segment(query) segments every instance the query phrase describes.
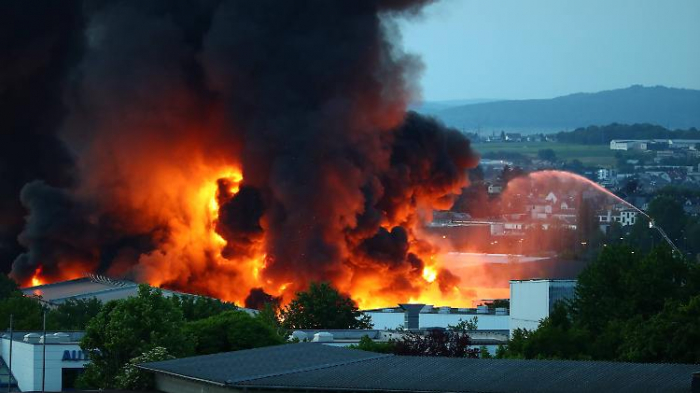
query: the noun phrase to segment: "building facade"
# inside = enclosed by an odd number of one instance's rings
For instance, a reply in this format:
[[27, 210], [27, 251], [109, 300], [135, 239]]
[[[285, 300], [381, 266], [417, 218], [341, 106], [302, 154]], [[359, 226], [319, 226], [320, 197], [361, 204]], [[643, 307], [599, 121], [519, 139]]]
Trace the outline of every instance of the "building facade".
[[573, 298], [576, 284], [576, 280], [558, 280], [537, 279], [533, 280], [510, 280], [510, 316], [509, 325], [511, 334], [516, 329], [536, 330], [541, 320], [549, 316], [555, 304], [559, 301]]
[[[58, 392], [75, 388], [75, 382], [89, 360], [80, 347], [79, 342], [84, 332], [72, 332], [68, 333], [54, 332], [48, 332], [46, 336], [46, 342], [44, 346], [44, 337], [41, 332], [14, 332], [11, 338], [7, 332], [0, 341], [2, 358], [16, 381], [18, 388], [22, 391], [42, 391], [42, 384], [46, 392]], [[10, 345], [13, 349], [10, 363]]]

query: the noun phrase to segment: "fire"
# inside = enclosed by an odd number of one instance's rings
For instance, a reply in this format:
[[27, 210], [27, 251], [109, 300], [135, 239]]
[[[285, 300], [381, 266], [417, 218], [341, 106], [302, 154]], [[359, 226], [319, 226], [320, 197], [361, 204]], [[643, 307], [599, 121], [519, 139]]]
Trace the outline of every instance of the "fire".
[[40, 266], [36, 268], [30, 282], [31, 282], [31, 286], [34, 287], [39, 286], [44, 284], [44, 282], [41, 278], [40, 276], [42, 271], [42, 267]]
[[422, 273], [422, 278], [423, 276], [424, 280], [430, 283], [434, 282], [437, 277], [437, 271], [434, 267], [426, 266], [425, 266]]

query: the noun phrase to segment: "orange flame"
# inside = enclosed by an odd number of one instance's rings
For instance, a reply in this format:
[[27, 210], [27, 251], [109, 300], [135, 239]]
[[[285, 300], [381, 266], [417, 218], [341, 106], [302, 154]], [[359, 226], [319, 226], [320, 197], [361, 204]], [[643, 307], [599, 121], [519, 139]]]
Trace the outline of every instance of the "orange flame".
[[44, 284], [44, 282], [40, 277], [40, 275], [42, 271], [42, 267], [40, 266], [35, 269], [35, 270], [33, 275], [30, 281], [32, 287], [34, 287], [39, 286]]

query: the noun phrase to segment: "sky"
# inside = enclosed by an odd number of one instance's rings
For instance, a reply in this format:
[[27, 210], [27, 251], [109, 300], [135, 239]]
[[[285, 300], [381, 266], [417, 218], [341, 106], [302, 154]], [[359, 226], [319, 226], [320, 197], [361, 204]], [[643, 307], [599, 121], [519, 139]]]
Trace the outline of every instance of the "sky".
[[592, 92], [626, 87], [636, 84], [700, 89], [700, 0], [442, 0], [427, 7], [422, 17], [399, 21], [405, 50], [421, 56], [425, 67], [422, 77], [423, 99], [427, 101], [459, 99], [511, 99], [548, 98], [578, 92]]

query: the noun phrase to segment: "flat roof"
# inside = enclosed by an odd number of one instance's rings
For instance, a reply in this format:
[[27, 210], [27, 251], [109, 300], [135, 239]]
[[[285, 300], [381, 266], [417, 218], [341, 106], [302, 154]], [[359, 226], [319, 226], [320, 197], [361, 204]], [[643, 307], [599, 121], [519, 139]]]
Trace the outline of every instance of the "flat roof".
[[[85, 333], [84, 331], [46, 331], [47, 336], [52, 335], [59, 333], [68, 334], [68, 341], [58, 342], [51, 341], [47, 341], [46, 345], [61, 344], [63, 345], [68, 344], [79, 344]], [[11, 339], [16, 342], [24, 342], [24, 337], [27, 334], [36, 334], [37, 339], [43, 335], [43, 331], [13, 331]], [[7, 340], [9, 340], [10, 336], [9, 332], [5, 332], [0, 338]], [[28, 344], [43, 345], [43, 343], [31, 342], [25, 342]]]
[[634, 392], [645, 391], [686, 392], [690, 390], [692, 374], [700, 370], [700, 365], [674, 364], [656, 364], [586, 361], [489, 359], [396, 356], [310, 343], [300, 343], [141, 364], [140, 368], [158, 373], [191, 380], [203, 385], [212, 384], [240, 389], [252, 388], [256, 389], [305, 391], [312, 390], [341, 391], [468, 392], [608, 392]]
[[578, 281], [575, 279], [544, 279], [535, 278], [531, 279], [525, 279], [513, 280], [509, 280], [510, 283], [519, 282], [544, 282], [565, 283], [575, 283]]

